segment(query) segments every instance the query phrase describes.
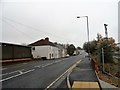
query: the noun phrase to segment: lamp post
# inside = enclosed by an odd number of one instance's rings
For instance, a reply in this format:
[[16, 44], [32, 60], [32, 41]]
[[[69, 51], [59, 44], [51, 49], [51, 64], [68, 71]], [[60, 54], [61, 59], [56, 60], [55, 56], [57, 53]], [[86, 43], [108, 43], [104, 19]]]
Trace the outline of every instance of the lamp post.
[[[89, 45], [89, 27], [88, 16], [77, 16], [77, 18], [84, 18], [85, 17], [87, 21], [87, 31], [88, 41], [88, 45]], [[88, 54], [90, 57], [90, 53], [89, 46], [88, 47]]]
[[104, 23], [105, 29], [106, 40], [107, 38], [108, 40], [108, 36], [107, 27], [109, 25], [105, 24]]

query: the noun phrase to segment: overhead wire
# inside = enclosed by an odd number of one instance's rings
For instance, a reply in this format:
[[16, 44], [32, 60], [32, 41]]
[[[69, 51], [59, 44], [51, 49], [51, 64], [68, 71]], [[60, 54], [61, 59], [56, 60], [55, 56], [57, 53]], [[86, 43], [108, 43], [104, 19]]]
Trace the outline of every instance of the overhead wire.
[[[38, 35], [38, 32], [41, 33], [47, 34], [52, 36], [56, 38], [63, 39], [61, 40], [66, 40], [67, 42], [71, 42], [71, 40], [68, 40], [67, 38], [67, 40], [64, 38], [60, 36], [54, 35], [56, 34], [52, 35], [54, 34], [47, 32], [44, 31], [33, 27], [22, 23], [16, 21], [3, 16], [3, 18], [15, 23], [16, 23], [23, 26], [31, 29], [32, 30], [37, 31], [37, 33]], [[40, 32], [40, 31], [41, 31], [42, 32]]]
[[2, 19], [2, 21], [6, 23], [14, 28], [13, 31], [15, 28], [15, 31], [20, 33], [29, 39], [34, 40], [34, 38], [24, 32], [20, 30], [10, 23]]

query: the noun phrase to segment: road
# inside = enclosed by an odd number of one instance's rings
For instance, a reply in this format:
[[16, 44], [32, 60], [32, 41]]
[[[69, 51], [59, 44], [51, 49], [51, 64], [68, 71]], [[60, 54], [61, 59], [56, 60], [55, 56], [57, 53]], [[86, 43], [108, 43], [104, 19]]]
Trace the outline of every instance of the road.
[[2, 82], [2, 88], [45, 88], [47, 87], [54, 81], [59, 77], [74, 64], [84, 57], [83, 55], [79, 55], [77, 56], [72, 56], [68, 58], [64, 58], [55, 60], [51, 60], [41, 61], [40, 60], [36, 61], [27, 62], [16, 64], [6, 66], [2, 68], [2, 75], [0, 75], [0, 77], [2, 77], [2, 79], [0, 81], [1, 84]]

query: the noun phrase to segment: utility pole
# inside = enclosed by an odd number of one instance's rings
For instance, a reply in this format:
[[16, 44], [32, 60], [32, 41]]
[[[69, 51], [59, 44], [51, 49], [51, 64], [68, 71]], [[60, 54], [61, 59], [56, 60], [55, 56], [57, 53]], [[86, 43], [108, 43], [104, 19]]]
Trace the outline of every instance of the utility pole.
[[103, 69], [103, 73], [105, 71], [104, 68], [104, 49], [102, 47], [102, 57]]

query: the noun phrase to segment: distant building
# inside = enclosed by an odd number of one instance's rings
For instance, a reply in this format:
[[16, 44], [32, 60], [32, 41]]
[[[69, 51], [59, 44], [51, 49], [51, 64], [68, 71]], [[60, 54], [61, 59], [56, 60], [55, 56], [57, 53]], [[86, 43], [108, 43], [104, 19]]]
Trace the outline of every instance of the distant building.
[[66, 57], [67, 53], [67, 49], [66, 49], [65, 45], [55, 43], [55, 45], [59, 48], [58, 51], [59, 55], [58, 53], [59, 57], [59, 58], [64, 57]]
[[48, 36], [47, 38], [39, 40], [33, 43], [32, 43], [28, 45], [31, 46], [33, 58], [37, 59], [40, 58], [41, 60], [41, 58], [45, 59], [49, 59], [60, 58], [59, 53], [59, 49], [54, 43], [50, 42]]
[[80, 51], [80, 50], [76, 48], [73, 54], [77, 55], [82, 53]]

